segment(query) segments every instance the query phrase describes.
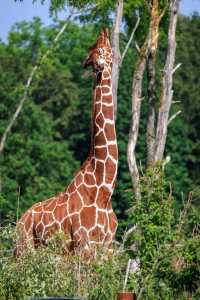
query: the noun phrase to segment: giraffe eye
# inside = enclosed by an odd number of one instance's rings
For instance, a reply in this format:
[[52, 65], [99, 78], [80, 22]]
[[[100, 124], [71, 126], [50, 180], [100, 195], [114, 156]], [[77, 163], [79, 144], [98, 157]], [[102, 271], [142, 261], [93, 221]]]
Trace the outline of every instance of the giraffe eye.
[[98, 51], [101, 56], [104, 52], [105, 51], [101, 48], [98, 48]]

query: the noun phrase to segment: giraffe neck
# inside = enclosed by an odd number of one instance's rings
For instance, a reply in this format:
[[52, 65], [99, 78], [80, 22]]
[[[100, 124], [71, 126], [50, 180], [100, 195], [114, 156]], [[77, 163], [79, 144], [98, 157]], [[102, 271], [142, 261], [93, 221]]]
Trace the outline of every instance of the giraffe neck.
[[117, 174], [118, 157], [118, 153], [116, 137], [114, 117], [114, 113], [112, 93], [111, 76], [111, 68], [104, 68], [103, 72], [96, 74], [95, 87], [94, 85], [93, 108], [93, 119], [92, 134], [92, 145], [90, 154], [92, 159], [92, 168], [94, 168], [94, 174], [97, 186], [103, 191], [101, 197], [100, 195], [96, 201], [96, 204], [99, 205], [99, 201], [104, 203], [104, 207], [107, 207], [111, 200], [111, 196], [113, 192], [115, 182]]
[[92, 138], [91, 153], [94, 158], [103, 160], [107, 157], [106, 153], [109, 145], [116, 145], [116, 137], [114, 117], [114, 109], [112, 93], [111, 68], [110, 66], [104, 68], [104, 70], [95, 74], [95, 81], [93, 97], [93, 101], [92, 132]]

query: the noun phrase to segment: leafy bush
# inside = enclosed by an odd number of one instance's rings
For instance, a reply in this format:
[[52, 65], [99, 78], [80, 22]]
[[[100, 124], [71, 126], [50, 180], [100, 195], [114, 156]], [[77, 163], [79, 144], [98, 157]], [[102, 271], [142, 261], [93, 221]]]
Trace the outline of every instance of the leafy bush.
[[148, 170], [146, 175], [141, 179], [141, 200], [134, 204], [134, 208], [131, 212], [129, 220], [129, 224], [135, 225], [135, 229], [126, 244], [131, 249], [130, 254], [133, 258], [139, 260], [139, 270], [133, 274], [129, 282], [136, 287], [138, 299], [146, 299], [150, 300], [161, 299], [188, 299], [188, 295], [193, 295], [194, 299], [199, 299], [200, 275], [200, 236], [197, 224], [200, 224], [196, 211], [192, 205], [192, 195], [191, 193], [181, 212], [179, 218], [176, 219], [173, 208], [173, 199], [171, 185], [166, 182], [162, 168], [159, 166], [152, 170]]
[[12, 225], [0, 229], [0, 300], [22, 300], [34, 296], [78, 296], [90, 300], [109, 300], [116, 299], [117, 292], [122, 289], [127, 269], [127, 261], [131, 261], [131, 266], [127, 282], [126, 289], [137, 292], [137, 299], [162, 300], [174, 299], [181, 300], [188, 299], [190, 294], [196, 300], [200, 298], [200, 237], [199, 230], [200, 218], [192, 202], [192, 195], [190, 195], [178, 217], [174, 214], [172, 189], [165, 179], [162, 168], [158, 167], [153, 170], [148, 170], [141, 182], [141, 200], [133, 204], [134, 208], [129, 213], [128, 225], [133, 227], [124, 235], [123, 242], [116, 247], [112, 256], [108, 257], [102, 249], [94, 249], [94, 257], [88, 261], [82, 258], [78, 249], [74, 255], [63, 256], [63, 243], [65, 243], [65, 237], [62, 233], [58, 233], [54, 236], [46, 247], [41, 247], [35, 250], [28, 250], [18, 259], [14, 258], [13, 253], [6, 250], [14, 249], [15, 234]]
[[[89, 262], [81, 257], [79, 252], [73, 255], [63, 256], [62, 247], [63, 239], [62, 235], [58, 234], [52, 240], [47, 247], [41, 247], [36, 250], [27, 250], [17, 259], [8, 252], [1, 253], [0, 264], [0, 300], [20, 300], [27, 299], [34, 296], [40, 297], [47, 296], [66, 296], [70, 297], [77, 296], [90, 300], [116, 299], [117, 292], [121, 289], [127, 261], [126, 257], [115, 255], [106, 258], [105, 253], [101, 250], [96, 249], [95, 255]], [[10, 229], [1, 231], [1, 241], [8, 247], [8, 241], [11, 235]]]

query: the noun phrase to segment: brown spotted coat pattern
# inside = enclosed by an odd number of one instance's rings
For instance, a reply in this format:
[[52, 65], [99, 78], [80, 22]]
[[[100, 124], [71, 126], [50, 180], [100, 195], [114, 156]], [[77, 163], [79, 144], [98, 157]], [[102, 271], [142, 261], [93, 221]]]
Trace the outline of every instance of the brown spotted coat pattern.
[[108, 38], [107, 30], [104, 29], [94, 46], [91, 47], [87, 58], [83, 65], [86, 67], [92, 65], [95, 79], [93, 94], [92, 133], [90, 153], [88, 157], [79, 170], [70, 184], [65, 191], [52, 198], [38, 203], [34, 205], [22, 216], [17, 225], [20, 237], [16, 249], [17, 256], [28, 246], [35, 246], [46, 243], [53, 233], [57, 231], [63, 231], [69, 238], [69, 243], [66, 249], [71, 250], [78, 245], [85, 248], [92, 244], [101, 244], [109, 248], [114, 238], [117, 226], [117, 220], [112, 208], [111, 198], [117, 174], [118, 152], [116, 137], [114, 117], [111, 80], [112, 58], [112, 52]]

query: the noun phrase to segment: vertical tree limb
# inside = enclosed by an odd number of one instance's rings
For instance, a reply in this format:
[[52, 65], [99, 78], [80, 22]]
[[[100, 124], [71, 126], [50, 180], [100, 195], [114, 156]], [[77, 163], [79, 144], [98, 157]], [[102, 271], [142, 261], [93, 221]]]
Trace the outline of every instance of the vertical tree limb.
[[137, 20], [129, 39], [123, 52], [121, 56], [120, 47], [120, 29], [122, 21], [123, 15], [123, 7], [124, 3], [123, 0], [118, 0], [116, 3], [115, 13], [115, 17], [113, 25], [111, 44], [112, 44], [113, 56], [112, 80], [112, 89], [113, 95], [114, 109], [115, 121], [117, 117], [117, 96], [118, 92], [119, 74], [122, 63], [127, 52], [133, 39], [135, 33], [139, 25], [140, 19], [139, 15], [137, 19]]
[[117, 94], [118, 90], [119, 74], [119, 69], [121, 58], [120, 50], [119, 45], [119, 40], [120, 30], [123, 14], [123, 0], [119, 0], [116, 2], [115, 17], [114, 23], [113, 25], [112, 36], [111, 45], [112, 43], [113, 59], [112, 78], [112, 90], [113, 94], [114, 110], [115, 119], [116, 119], [117, 113]]
[[163, 72], [162, 84], [162, 88], [160, 100], [160, 106], [159, 110], [157, 126], [156, 135], [155, 149], [154, 162], [155, 163], [162, 160], [163, 158], [166, 141], [169, 115], [170, 110], [172, 101], [173, 93], [172, 89], [173, 81], [173, 71], [175, 59], [176, 45], [176, 28], [179, 8], [180, 0], [171, 0], [170, 7], [170, 20], [168, 34], [168, 45], [166, 61], [165, 66]]
[[148, 55], [150, 43], [150, 34], [148, 34], [148, 37], [140, 51], [139, 58], [133, 77], [132, 88], [132, 117], [130, 129], [129, 134], [127, 152], [127, 157], [129, 169], [131, 176], [133, 188], [136, 200], [141, 199], [139, 182], [140, 181], [138, 168], [137, 165], [135, 153], [135, 149], [137, 142], [139, 127], [140, 117], [140, 113], [142, 97], [142, 83]]
[[150, 51], [147, 62], [147, 67], [148, 89], [148, 102], [147, 125], [146, 135], [147, 149], [147, 166], [153, 165], [155, 148], [155, 132], [156, 110], [155, 106], [156, 98], [156, 64], [157, 54], [159, 35], [159, 26], [163, 13], [159, 16], [159, 5], [158, 0], [152, 0], [151, 12], [150, 31], [151, 40], [150, 41]]
[[155, 129], [156, 113], [155, 104], [156, 100], [155, 89], [155, 66], [153, 60], [152, 54], [150, 52], [147, 62], [147, 68], [148, 88], [147, 92], [148, 94], [148, 102], [147, 123], [146, 134], [147, 154], [147, 165], [148, 167], [152, 165], [154, 160], [155, 144]]

